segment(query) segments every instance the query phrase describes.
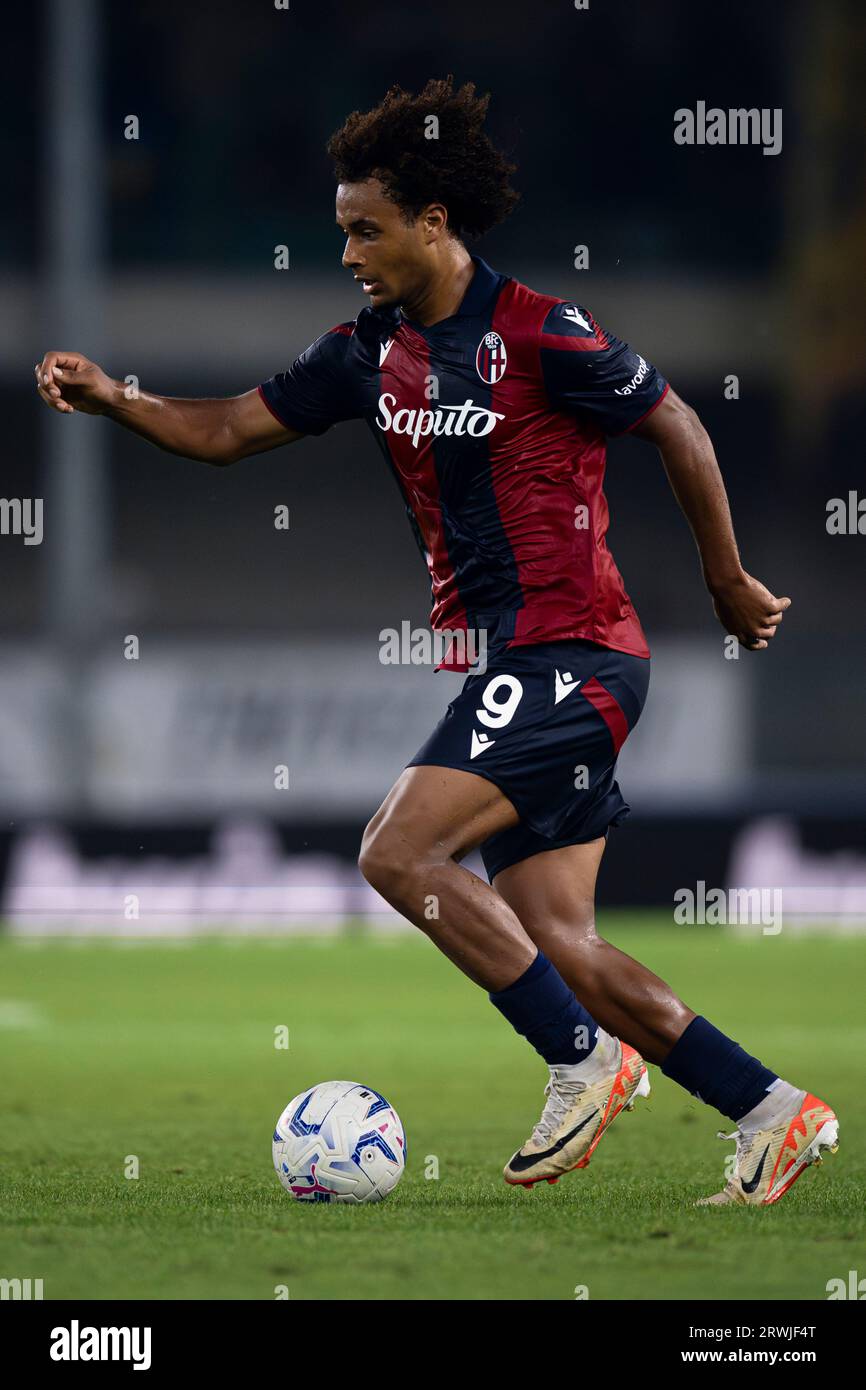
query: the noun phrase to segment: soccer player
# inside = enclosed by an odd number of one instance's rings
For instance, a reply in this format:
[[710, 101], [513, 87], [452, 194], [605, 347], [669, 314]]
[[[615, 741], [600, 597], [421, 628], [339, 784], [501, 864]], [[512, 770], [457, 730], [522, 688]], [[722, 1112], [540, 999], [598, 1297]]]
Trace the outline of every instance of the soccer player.
[[[766, 650], [790, 603], [747, 574], [740, 562], [724, 487], [708, 435], [696, 415], [649, 362], [601, 326], [586, 307], [533, 291], [470, 254], [466, 243], [506, 217], [518, 198], [508, 182], [513, 169], [483, 130], [488, 100], [449, 79], [430, 81], [417, 96], [394, 86], [375, 110], [350, 115], [328, 144], [338, 182], [335, 219], [346, 241], [342, 262], [370, 301], [356, 317], [323, 333], [292, 365], [257, 388], [229, 399], [135, 398], [79, 352], [49, 351], [35, 370], [39, 395], [56, 411], [104, 414], [169, 452], [221, 466], [323, 432], [340, 420], [365, 419], [399, 487], [432, 584], [432, 628], [486, 643], [486, 669], [470, 669], [462, 643], [454, 640], [439, 667], [468, 672], [464, 686], [365, 829], [359, 864], [367, 880], [478, 985], [549, 1066], [546, 1104], [530, 1136], [504, 1167], [508, 1183], [530, 1185], [585, 1166], [612, 1121], [650, 1088], [645, 1060], [734, 1122], [737, 1153], [733, 1177], [708, 1202], [763, 1204], [777, 1201], [824, 1148], [835, 1149], [839, 1124], [830, 1105], [775, 1073], [679, 999], [665, 982], [595, 933], [593, 888], [609, 830], [629, 812], [614, 777], [617, 753], [642, 712], [649, 679], [648, 644], [605, 540], [609, 512], [602, 489], [607, 437], [628, 432], [655, 445], [697, 543], [705, 582], [722, 627], [750, 651]], [[491, 883], [487, 884], [460, 864], [478, 846]]]

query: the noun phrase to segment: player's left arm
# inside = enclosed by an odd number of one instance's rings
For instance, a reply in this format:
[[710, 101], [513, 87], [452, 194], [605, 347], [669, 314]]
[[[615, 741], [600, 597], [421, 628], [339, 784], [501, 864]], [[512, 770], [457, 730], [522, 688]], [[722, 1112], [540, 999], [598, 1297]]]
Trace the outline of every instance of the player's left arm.
[[631, 432], [658, 445], [671, 487], [690, 525], [700, 553], [704, 576], [720, 623], [750, 651], [766, 648], [791, 600], [776, 597], [743, 569], [737, 549], [726, 492], [710, 439], [696, 413], [671, 388], [655, 367], [627, 344], [600, 326], [586, 306], [560, 301], [552, 305], [540, 329], [539, 353], [542, 375], [549, 399], [555, 408], [575, 412], [588, 419], [607, 437]]
[[790, 597], [777, 597], [744, 570], [739, 556], [726, 491], [710, 437], [695, 411], [669, 387], [661, 401], [629, 431], [657, 445], [671, 488], [691, 528], [700, 554], [704, 578], [720, 622], [747, 650], [765, 649], [791, 603]]

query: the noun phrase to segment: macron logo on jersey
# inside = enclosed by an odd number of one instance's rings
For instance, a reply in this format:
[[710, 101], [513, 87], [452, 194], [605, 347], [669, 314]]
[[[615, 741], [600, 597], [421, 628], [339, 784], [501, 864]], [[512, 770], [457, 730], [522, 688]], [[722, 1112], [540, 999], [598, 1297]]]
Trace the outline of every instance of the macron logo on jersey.
[[389, 338], [385, 343], [380, 343], [380, 348], [379, 365], [381, 366], [384, 362], [393, 344], [393, 338]]
[[471, 399], [467, 399], [460, 405], [440, 405], [434, 410], [424, 408], [418, 409], [401, 408], [392, 413], [392, 407], [396, 405], [396, 396], [391, 393], [382, 393], [378, 403], [380, 413], [375, 421], [381, 430], [411, 436], [414, 448], [418, 447], [420, 439], [431, 434], [435, 436], [460, 436], [467, 435], [477, 438], [487, 435], [495, 428], [496, 422], [505, 419], [504, 415], [474, 404]]
[[562, 312], [564, 317], [583, 328], [592, 335], [596, 331], [581, 312], [577, 305], [569, 304], [564, 307]]

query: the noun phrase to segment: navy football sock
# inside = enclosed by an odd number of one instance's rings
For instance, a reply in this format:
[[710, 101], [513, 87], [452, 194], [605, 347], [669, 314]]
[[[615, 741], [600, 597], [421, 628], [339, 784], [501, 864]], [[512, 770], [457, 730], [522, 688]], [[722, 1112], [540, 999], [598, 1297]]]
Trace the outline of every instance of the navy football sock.
[[505, 989], [489, 994], [490, 1000], [519, 1033], [523, 1035], [550, 1065], [575, 1064], [587, 1058], [596, 1046], [598, 1025], [589, 1013], [582, 1007], [551, 962], [539, 951], [534, 961], [518, 979]]
[[756, 1059], [699, 1015], [687, 1027], [662, 1064], [661, 1071], [697, 1097], [718, 1110], [733, 1121], [738, 1121], [764, 1099], [767, 1089], [777, 1079], [777, 1074], [767, 1069]]

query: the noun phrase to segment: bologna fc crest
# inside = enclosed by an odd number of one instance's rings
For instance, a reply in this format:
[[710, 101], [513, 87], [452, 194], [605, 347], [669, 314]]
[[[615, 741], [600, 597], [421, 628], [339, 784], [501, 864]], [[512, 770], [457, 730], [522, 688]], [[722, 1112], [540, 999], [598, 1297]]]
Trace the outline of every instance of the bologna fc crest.
[[478, 346], [476, 357], [476, 368], [481, 379], [486, 383], [492, 385], [498, 382], [504, 375], [507, 363], [507, 355], [504, 342], [498, 333], [492, 331], [485, 334]]

